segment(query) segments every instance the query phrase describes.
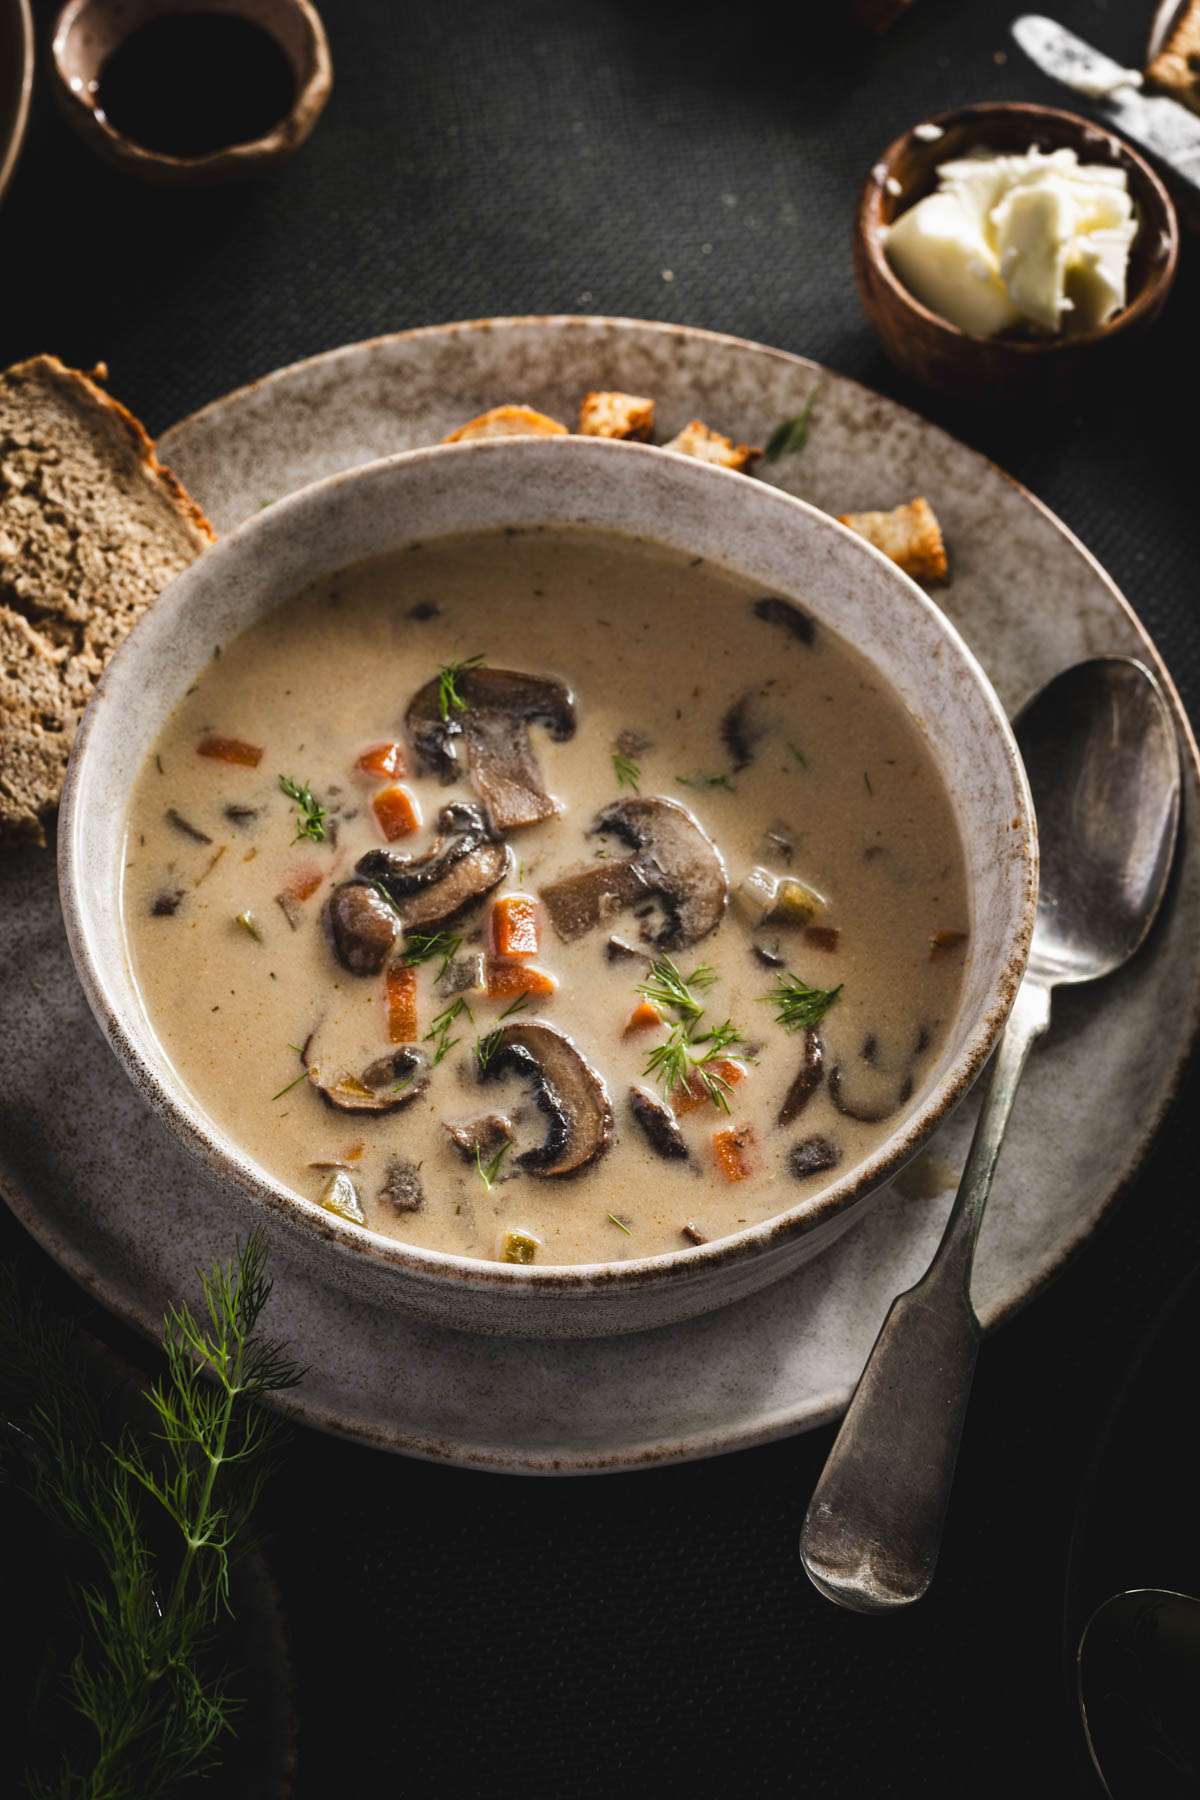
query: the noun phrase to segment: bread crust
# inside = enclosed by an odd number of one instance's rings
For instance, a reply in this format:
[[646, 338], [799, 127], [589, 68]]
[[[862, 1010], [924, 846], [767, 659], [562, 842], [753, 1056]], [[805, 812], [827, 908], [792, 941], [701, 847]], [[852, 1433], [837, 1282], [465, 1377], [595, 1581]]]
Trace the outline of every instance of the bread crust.
[[39, 355], [0, 373], [0, 841], [19, 839], [45, 844], [44, 823], [56, 807], [77, 722], [112, 653], [164, 584], [216, 538], [212, 525], [171, 469], [159, 462], [150, 436], [133, 414], [99, 385], [102, 367], [86, 375], [51, 355]]

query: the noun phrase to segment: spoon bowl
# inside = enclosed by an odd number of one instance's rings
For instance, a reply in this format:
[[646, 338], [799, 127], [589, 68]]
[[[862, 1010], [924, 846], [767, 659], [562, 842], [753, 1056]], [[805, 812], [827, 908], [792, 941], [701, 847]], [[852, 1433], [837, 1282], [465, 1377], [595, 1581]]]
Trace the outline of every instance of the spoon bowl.
[[1158, 686], [1142, 664], [1128, 658], [1104, 658], [1073, 666], [1041, 689], [1016, 718], [1015, 729], [1033, 795], [1040, 840], [1040, 888], [1029, 974], [1051, 985], [1095, 980], [1114, 971], [1140, 948], [1158, 910], [1170, 870], [1178, 827], [1180, 790], [1177, 747], [1170, 713]]
[[980, 1339], [970, 1288], [974, 1253], [1011, 1109], [1028, 1054], [1049, 1025], [1052, 988], [1109, 975], [1142, 946], [1162, 902], [1176, 842], [1181, 784], [1178, 748], [1166, 704], [1152, 674], [1134, 659], [1104, 657], [1082, 663], [1056, 677], [1029, 702], [1015, 723], [1040, 829], [1040, 887], [1030, 960], [997, 1049], [974, 1136], [941, 1244], [924, 1277], [892, 1302], [806, 1513], [800, 1545], [804, 1568], [819, 1591], [837, 1604], [859, 1612], [890, 1612], [921, 1599], [933, 1579]]

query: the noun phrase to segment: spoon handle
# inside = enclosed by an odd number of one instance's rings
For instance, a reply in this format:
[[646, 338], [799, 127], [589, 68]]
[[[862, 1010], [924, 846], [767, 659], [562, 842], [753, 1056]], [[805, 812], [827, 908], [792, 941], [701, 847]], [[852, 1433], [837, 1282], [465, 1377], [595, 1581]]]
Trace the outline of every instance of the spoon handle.
[[923, 1278], [891, 1304], [810, 1503], [801, 1534], [801, 1558], [814, 1585], [832, 1601], [857, 1612], [885, 1612], [911, 1603], [925, 1594], [934, 1573], [980, 1338], [980, 1328], [970, 1299], [970, 1276], [975, 1247], [1009, 1115], [1029, 1050], [1049, 1023], [1050, 989], [1027, 978], [1020, 988], [997, 1051], [958, 1192], [937, 1253]]

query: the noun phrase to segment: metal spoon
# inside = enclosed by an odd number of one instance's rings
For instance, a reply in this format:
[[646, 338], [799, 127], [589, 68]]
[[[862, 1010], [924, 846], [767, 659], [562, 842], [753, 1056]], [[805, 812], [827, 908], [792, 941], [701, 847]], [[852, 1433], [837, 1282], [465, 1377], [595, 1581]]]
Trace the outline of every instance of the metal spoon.
[[1141, 1589], [1116, 1594], [1094, 1612], [1083, 1630], [1077, 1652], [1078, 1698], [1088, 1749], [1109, 1800], [1185, 1800], [1200, 1788], [1200, 1722], [1195, 1701], [1200, 1678], [1200, 1600], [1162, 1589]]
[[1016, 1090], [1030, 1049], [1049, 1024], [1051, 990], [1058, 984], [1091, 981], [1114, 972], [1141, 947], [1159, 908], [1172, 860], [1180, 805], [1180, 762], [1171, 715], [1153, 675], [1131, 658], [1102, 658], [1079, 664], [1050, 681], [1027, 705], [1015, 723], [1039, 822], [1041, 882], [1030, 961], [997, 1050], [969, 1154], [941, 1244], [924, 1278], [892, 1302], [807, 1511], [800, 1542], [803, 1565], [817, 1588], [835, 1603], [860, 1612], [890, 1611], [921, 1598], [933, 1577], [981, 1333], [969, 1293], [976, 1242]]

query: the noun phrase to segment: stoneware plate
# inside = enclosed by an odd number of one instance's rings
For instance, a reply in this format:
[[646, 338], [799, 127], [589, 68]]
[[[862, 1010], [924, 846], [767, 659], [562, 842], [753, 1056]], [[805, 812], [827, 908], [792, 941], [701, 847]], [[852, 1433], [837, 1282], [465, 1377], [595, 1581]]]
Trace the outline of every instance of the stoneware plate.
[[[312, 479], [431, 440], [489, 405], [520, 399], [569, 420], [585, 389], [613, 387], [657, 397], [661, 438], [694, 417], [758, 443], [817, 392], [807, 450], [768, 469], [768, 477], [831, 512], [890, 506], [924, 492], [943, 519], [954, 577], [936, 596], [980, 657], [1010, 711], [1051, 675], [1085, 655], [1135, 653], [1156, 669], [1177, 711], [1191, 809], [1200, 773], [1186, 718], [1153, 646], [1103, 571], [1041, 506], [985, 460], [901, 408], [800, 358], [690, 328], [560, 317], [441, 327], [350, 347], [281, 372], [206, 409], [168, 434], [160, 447], [222, 531]], [[968, 1103], [938, 1136], [928, 1198], [891, 1192], [821, 1260], [733, 1307], [667, 1330], [609, 1340], [545, 1343], [473, 1338], [338, 1300], [278, 1241], [272, 1323], [311, 1372], [287, 1404], [302, 1420], [382, 1446], [478, 1467], [534, 1472], [614, 1471], [734, 1449], [824, 1423], [843, 1409], [891, 1297], [923, 1269], [940, 1232], [974, 1117]], [[25, 851], [0, 860], [0, 1061], [0, 1191], [40, 1243], [119, 1314], [152, 1330], [166, 1301], [250, 1222], [236, 1201], [225, 1202], [138, 1099], [92, 1025], [69, 961], [57, 904], [52, 853]], [[989, 1328], [1032, 1296], [1087, 1236], [1134, 1172], [1171, 1096], [1200, 1018], [1200, 849], [1186, 833], [1167, 909], [1145, 953], [1101, 990], [1065, 994], [1020, 1094], [981, 1243], [973, 1294]], [[1054, 607], [1029, 606], [1031, 591], [1054, 593]]]

